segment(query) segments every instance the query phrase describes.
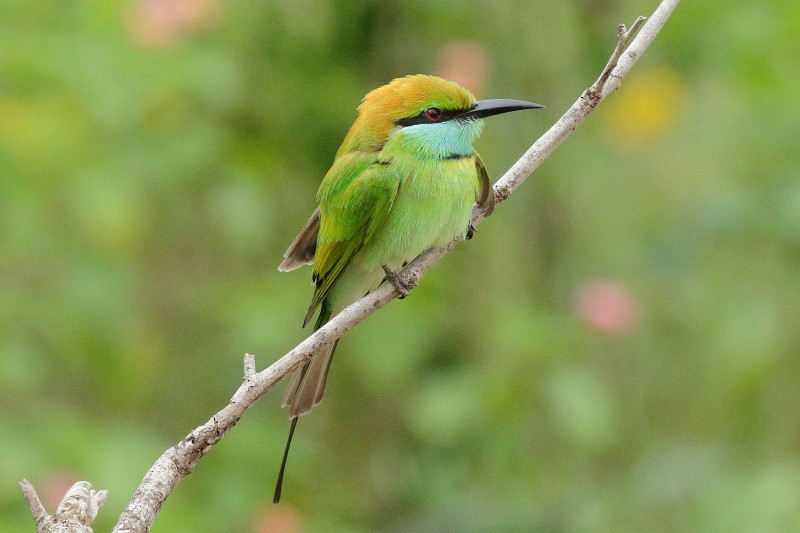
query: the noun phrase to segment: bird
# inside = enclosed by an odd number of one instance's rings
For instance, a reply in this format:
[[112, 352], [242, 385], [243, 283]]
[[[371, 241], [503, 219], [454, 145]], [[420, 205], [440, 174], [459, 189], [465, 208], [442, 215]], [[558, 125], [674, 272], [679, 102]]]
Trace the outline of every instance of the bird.
[[[518, 100], [502, 99], [476, 100], [472, 93], [458, 83], [430, 75], [418, 74], [398, 78], [367, 93], [358, 108], [358, 115], [345, 137], [319, 187], [316, 198], [318, 206], [285, 253], [278, 269], [286, 273], [308, 264], [313, 265], [312, 279], [315, 289], [303, 323], [304, 328], [319, 310], [314, 326], [315, 331], [344, 308], [373, 290], [385, 280], [393, 284], [402, 297], [409, 293], [395, 273], [423, 251], [440, 247], [457, 237], [472, 237], [471, 216], [475, 203], [487, 217], [495, 208], [495, 193], [482, 160], [472, 146], [482, 132], [484, 118], [513, 111], [544, 107], [539, 104]], [[320, 402], [325, 391], [326, 380], [336, 345], [337, 341], [318, 349], [304, 365], [295, 371], [283, 398], [282, 407], [289, 407], [290, 428], [272, 501], [279, 503], [289, 450], [298, 419]]]

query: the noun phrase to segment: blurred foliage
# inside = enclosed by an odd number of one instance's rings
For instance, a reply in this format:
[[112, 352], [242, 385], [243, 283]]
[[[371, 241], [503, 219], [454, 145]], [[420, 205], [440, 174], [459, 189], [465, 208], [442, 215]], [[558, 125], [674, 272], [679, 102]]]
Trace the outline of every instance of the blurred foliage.
[[[800, 4], [787, 0], [765, 3], [733, 1], [682, 4], [622, 87], [468, 243], [437, 265], [411, 297], [381, 311], [342, 340], [325, 402], [300, 423], [281, 506], [269, 502], [288, 423], [278, 406], [280, 391], [267, 395], [176, 490], [155, 523], [154, 531], [608, 531], [800, 531], [800, 201], [800, 112], [795, 102]], [[479, 97], [517, 97], [547, 104], [546, 111], [491, 118], [478, 147], [495, 178], [596, 78], [613, 46], [616, 25], [650, 13], [657, 3], [627, 0], [559, 2], [409, 0], [405, 2], [158, 0], [60, 2], [3, 0], [0, 11], [0, 530], [32, 531], [34, 527], [15, 481], [29, 477], [51, 508], [74, 479], [111, 490], [96, 530], [108, 530], [157, 456], [225, 404], [240, 380], [242, 354], [253, 352], [264, 367], [308, 334], [298, 327], [311, 294], [308, 270], [278, 274], [280, 256], [313, 208], [315, 191], [365, 92], [402, 74], [438, 72], [468, 84]]]

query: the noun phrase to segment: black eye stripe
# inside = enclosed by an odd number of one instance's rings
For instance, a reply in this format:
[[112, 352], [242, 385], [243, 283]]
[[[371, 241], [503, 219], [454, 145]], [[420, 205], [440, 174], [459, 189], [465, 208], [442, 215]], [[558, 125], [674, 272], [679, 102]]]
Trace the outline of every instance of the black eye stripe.
[[395, 122], [396, 125], [405, 127], [420, 124], [441, 123], [452, 119], [464, 113], [469, 109], [451, 110], [440, 110], [440, 117], [435, 121], [430, 119], [426, 114], [429, 108], [427, 108], [415, 116], [400, 119]]

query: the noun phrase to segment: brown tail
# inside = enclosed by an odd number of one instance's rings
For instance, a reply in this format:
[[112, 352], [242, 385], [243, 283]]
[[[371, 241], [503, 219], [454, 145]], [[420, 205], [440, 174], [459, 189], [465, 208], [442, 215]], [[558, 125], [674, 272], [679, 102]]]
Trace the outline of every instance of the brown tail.
[[332, 344], [324, 347], [313, 354], [311, 361], [302, 368], [296, 371], [284, 396], [282, 406], [290, 406], [289, 417], [293, 419], [307, 413], [320, 402], [324, 394], [328, 372], [337, 343]]
[[293, 436], [299, 417], [310, 411], [312, 407], [320, 402], [324, 393], [327, 375], [337, 343], [335, 342], [313, 355], [313, 359], [302, 368], [296, 371], [283, 399], [283, 406], [290, 406], [290, 414], [291, 424], [274, 492], [273, 502], [278, 503], [280, 499], [283, 480], [288, 456]]

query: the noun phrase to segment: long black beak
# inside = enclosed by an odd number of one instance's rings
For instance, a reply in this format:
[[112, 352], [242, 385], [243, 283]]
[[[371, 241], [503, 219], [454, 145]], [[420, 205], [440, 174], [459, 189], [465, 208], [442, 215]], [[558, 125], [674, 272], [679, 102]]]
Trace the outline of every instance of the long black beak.
[[489, 100], [481, 100], [476, 102], [471, 109], [461, 114], [460, 117], [479, 118], [483, 118], [504, 113], [520, 110], [542, 108], [545, 106], [539, 104], [519, 100], [505, 99], [491, 99]]

